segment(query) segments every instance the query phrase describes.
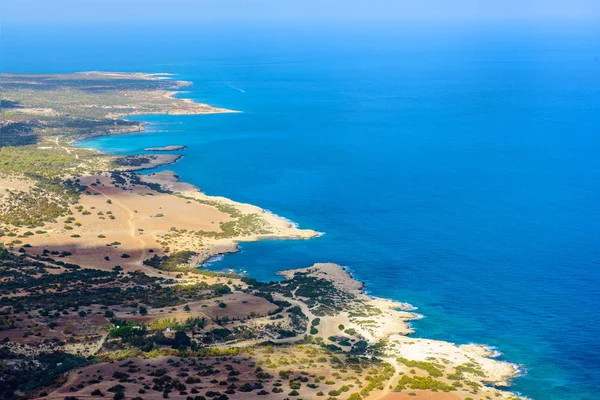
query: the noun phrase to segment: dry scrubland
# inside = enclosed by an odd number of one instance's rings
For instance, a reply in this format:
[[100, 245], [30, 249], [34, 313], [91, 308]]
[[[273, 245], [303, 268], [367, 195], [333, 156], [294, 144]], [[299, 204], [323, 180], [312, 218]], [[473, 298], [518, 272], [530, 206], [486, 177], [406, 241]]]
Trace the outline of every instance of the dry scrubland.
[[264, 237], [308, 238], [315, 236], [315, 232], [295, 229], [287, 223], [261, 210], [204, 195], [197, 190], [181, 193], [168, 192], [144, 181], [134, 174], [113, 172], [103, 174], [83, 176], [75, 179], [76, 185], [81, 185], [79, 201], [67, 207], [64, 215], [47, 222], [43, 227], [32, 231], [32, 227], [5, 227], [5, 235], [0, 239], [8, 248], [16, 248], [29, 254], [50, 257], [57, 256], [81, 266], [110, 270], [118, 266], [127, 271], [142, 270], [150, 274], [158, 272], [146, 264], [157, 258], [162, 258], [173, 252], [187, 253], [189, 260], [199, 264], [213, 255], [229, 251], [235, 251], [237, 242], [257, 240]]
[[[365, 296], [361, 285], [337, 264], [317, 264], [304, 270], [282, 271], [283, 281], [264, 283], [239, 275], [213, 273], [195, 268], [210, 256], [236, 250], [238, 242], [272, 238], [309, 239], [319, 233], [295, 228], [286, 221], [254, 206], [206, 195], [168, 171], [142, 176], [131, 171], [175, 162], [182, 154], [147, 154], [120, 158], [72, 146], [75, 140], [103, 134], [121, 134], [144, 129], [141, 123], [123, 120], [122, 116], [136, 114], [200, 114], [230, 111], [174, 98], [176, 91], [189, 83], [166, 79], [161, 75], [92, 72], [66, 75], [2, 75], [0, 149], [0, 398], [88, 399], [92, 398], [137, 399], [348, 399], [516, 399], [512, 393], [493, 388], [507, 385], [516, 372], [514, 365], [492, 359], [486, 348], [411, 338], [410, 320], [418, 317], [409, 305]], [[185, 150], [182, 146], [146, 149], [150, 151]]]

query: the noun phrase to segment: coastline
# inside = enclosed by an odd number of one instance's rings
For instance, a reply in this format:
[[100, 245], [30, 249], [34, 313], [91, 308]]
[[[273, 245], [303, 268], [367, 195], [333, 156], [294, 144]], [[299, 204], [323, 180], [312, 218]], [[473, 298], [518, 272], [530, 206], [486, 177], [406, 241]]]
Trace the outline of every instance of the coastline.
[[169, 145], [171, 146], [157, 147], [149, 147], [144, 149], [144, 151], [151, 151], [155, 152], [168, 151], [174, 151], [183, 150], [187, 148], [187, 146], [177, 145]]
[[[496, 387], [509, 388], [513, 380], [522, 374], [521, 365], [496, 359], [499, 355], [497, 351], [492, 351], [489, 346], [473, 343], [460, 345], [445, 341], [411, 337], [414, 332], [408, 323], [422, 316], [413, 312], [415, 308], [410, 304], [365, 294], [365, 282], [357, 281], [345, 267], [331, 263], [318, 263], [306, 268], [280, 271], [279, 274], [289, 280], [298, 274], [309, 276], [314, 279], [321, 279], [332, 282], [339, 290], [354, 296], [354, 302], [367, 309], [377, 309], [382, 312], [360, 317], [353, 310], [352, 302], [327, 323], [331, 326], [342, 325], [356, 330], [368, 341], [374, 344], [383, 342], [387, 343], [385, 360], [397, 365], [396, 359], [405, 359], [426, 362], [432, 359], [448, 360], [450, 365], [460, 365], [473, 363], [481, 368], [484, 381]], [[323, 338], [336, 331], [333, 329], [323, 333]], [[363, 319], [370, 321], [368, 325], [362, 324]]]
[[[74, 214], [83, 224], [82, 230], [75, 230], [68, 222], [50, 223], [47, 232], [29, 239], [31, 250], [26, 250], [34, 255], [44, 255], [49, 243], [55, 246], [56, 252], [67, 249], [72, 260], [83, 266], [114, 271], [113, 264], [107, 265], [105, 261], [121, 258], [119, 267], [127, 273], [144, 272], [156, 278], [163, 274], [144, 263], [156, 257], [169, 257], [173, 250], [194, 253], [184, 264], [191, 269], [225, 254], [239, 251], [238, 243], [270, 239], [310, 239], [324, 234], [311, 230], [302, 230], [293, 222], [270, 211], [251, 204], [242, 203], [220, 196], [209, 196], [190, 183], [184, 182], [172, 171], [152, 172], [144, 176], [133, 171], [152, 169], [177, 162], [184, 155], [162, 154], [140, 154], [123, 158], [130, 164], [116, 170], [125, 173], [113, 175], [113, 171], [82, 176], [80, 183], [88, 189], [80, 204], [86, 209], [95, 210], [96, 215]], [[410, 304], [377, 297], [366, 293], [365, 284], [356, 280], [348, 269], [335, 264], [324, 263], [301, 269], [279, 271], [289, 282], [300, 276], [331, 283], [335, 296], [328, 300], [336, 305], [330, 314], [321, 315], [311, 306], [310, 299], [292, 294], [293, 301], [310, 320], [323, 319], [315, 337], [337, 343], [346, 350], [352, 349], [337, 338], [347, 330], [353, 330], [371, 346], [385, 345], [384, 360], [398, 370], [404, 368], [399, 360], [407, 359], [412, 362], [429, 363], [431, 358], [450, 361], [443, 371], [475, 362], [479, 369], [472, 375], [484, 374], [479, 382], [508, 387], [511, 379], [519, 375], [519, 367], [504, 361], [493, 360], [494, 352], [482, 345], [459, 345], [443, 341], [408, 337], [414, 332], [409, 322], [422, 317]], [[197, 104], [190, 99], [177, 99], [173, 97], [177, 92], [166, 92], [164, 96], [192, 107], [181, 111], [177, 105], [172, 115], [221, 113], [230, 111]], [[76, 238], [85, 244], [65, 248], [65, 241], [78, 242], [67, 238]], [[108, 212], [120, 222], [102, 224]], [[268, 339], [279, 344], [295, 343], [289, 338]], [[176, 275], [172, 277], [168, 269], [166, 275], [178, 282], [189, 278]], [[107, 244], [105, 239], [104, 234], [120, 240]], [[398, 377], [390, 377], [390, 388], [399, 381]], [[102, 253], [95, 254], [87, 248], [96, 246]], [[288, 297], [277, 295], [274, 301], [287, 301]], [[223, 227], [235, 227], [226, 235], [221, 235], [226, 231]], [[309, 325], [302, 334], [313, 334]], [[302, 335], [296, 335], [293, 340], [300, 340]], [[245, 342], [235, 344], [241, 348]], [[63, 225], [69, 226], [68, 233]]]
[[[288, 219], [254, 205], [242, 203], [220, 196], [206, 196], [200, 189], [193, 185], [179, 180], [176, 174], [171, 171], [163, 171], [159, 173], [154, 173], [139, 176], [141, 180], [150, 184], [158, 184], [162, 189], [182, 196], [194, 198], [201, 201], [211, 201], [228, 204], [234, 207], [238, 207], [246, 214], [259, 214], [275, 231], [270, 233], [240, 236], [221, 240], [210, 249], [206, 251], [201, 251], [193, 258], [193, 262], [201, 265], [211, 258], [222, 255], [239, 251], [238, 242], [252, 242], [262, 240], [279, 240], [308, 239], [322, 236], [323, 233], [310, 230], [300, 230], [298, 224]], [[173, 110], [166, 112], [157, 111], [154, 115], [192, 115], [234, 113], [241, 113], [238, 111], [213, 107], [207, 104], [197, 103], [192, 99], [175, 97], [179, 94], [179, 88], [193, 86], [192, 82], [174, 79], [174, 74], [165, 73], [149, 74], [139, 72], [130, 74], [124, 73], [90, 71], [81, 74], [97, 74], [107, 76], [124, 78], [132, 76], [142, 79], [149, 79], [156, 80], [159, 75], [164, 77], [165, 81], [173, 82], [176, 90], [163, 91], [161, 96], [172, 100], [176, 103], [184, 103], [193, 108], [187, 109], [181, 109], [176, 105]], [[183, 158], [186, 154], [141, 154], [127, 156], [129, 160], [148, 159], [139, 165], [125, 167], [124, 170], [138, 172], [144, 170], [150, 170], [176, 163]], [[162, 148], [149, 148], [144, 150], [155, 152], [177, 150], [183, 150], [188, 147], [184, 145], [166, 146]], [[138, 129], [117, 133], [122, 134], [139, 133], [145, 131], [146, 122], [139, 122]], [[109, 114], [111, 118], [122, 118], [138, 115], [153, 115], [145, 113], [129, 113], [127, 114]], [[104, 154], [111, 155], [96, 148], [80, 147]], [[112, 136], [114, 132], [109, 132], [98, 136]], [[92, 137], [87, 137], [76, 142], [81, 142]]]
[[210, 196], [205, 194], [196, 186], [186, 182], [180, 181], [178, 176], [173, 171], [165, 170], [167, 171], [156, 172], [141, 176], [141, 180], [148, 183], [160, 185], [162, 189], [187, 198], [194, 198], [201, 201], [213, 201], [233, 206], [239, 208], [244, 214], [259, 214], [274, 230], [274, 232], [229, 238], [220, 241], [211, 249], [205, 252], [200, 252], [194, 259], [194, 263], [201, 265], [214, 257], [225, 254], [239, 252], [239, 242], [253, 242], [261, 240], [286, 240], [307, 239], [316, 238], [322, 235], [322, 233], [307, 229], [301, 229], [294, 223], [258, 206], [246, 203], [240, 203], [225, 197], [219, 196]]
[[[76, 172], [67, 177], [90, 187], [80, 199], [80, 208], [68, 210], [73, 216], [86, 207], [99, 210], [97, 218], [88, 210], [80, 218], [75, 227], [68, 225], [73, 218], [52, 219], [46, 228], [53, 236], [36, 235], [29, 240], [30, 253], [40, 255], [49, 248], [58, 248], [72, 254], [71, 259], [84, 265], [96, 268], [111, 268], [101, 256], [102, 238], [108, 235], [118, 239], [106, 259], [117, 257], [120, 250], [128, 257], [119, 266], [127, 270], [140, 269], [152, 274], [157, 273], [142, 263], [155, 256], [165, 257], [173, 250], [194, 253], [194, 260], [199, 264], [216, 255], [237, 251], [239, 242], [273, 239], [307, 239], [320, 236], [319, 232], [299, 229], [291, 223], [254, 205], [239, 203], [224, 197], [204, 195], [197, 187], [179, 181], [175, 174], [143, 175], [135, 173], [144, 170], [150, 170], [178, 162], [185, 154], [139, 154], [127, 156], [109, 155], [97, 149], [81, 146], [81, 141], [97, 136], [143, 132], [145, 123], [127, 121], [122, 117], [136, 115], [197, 115], [236, 112], [175, 97], [180, 88], [191, 86], [193, 82], [173, 80], [173, 75], [90, 71], [64, 75], [33, 75], [2, 74], [14, 87], [12, 96], [30, 96], [27, 101], [34, 104], [39, 97], [32, 96], [31, 87], [37, 88], [36, 81], [49, 82], [56, 80], [59, 84], [57, 90], [43, 93], [56, 103], [51, 115], [60, 118], [67, 113], [79, 113], [87, 119], [89, 114], [108, 119], [110, 128], [89, 130], [69, 136], [55, 136], [51, 146], [39, 146], [40, 151], [64, 151], [67, 158], [94, 160], [89, 154], [102, 155], [102, 167], [88, 168], [86, 172]], [[96, 86], [101, 80], [107, 87], [114, 86], [114, 92], [96, 94], [97, 104], [92, 98], [72, 106], [71, 93], [87, 83]], [[64, 82], [80, 81], [80, 85], [66, 89]], [[110, 206], [102, 205], [95, 196], [108, 199]], [[139, 81], [140, 90], [136, 90], [132, 81]], [[20, 86], [26, 86], [26, 91], [18, 92]], [[123, 218], [123, 223], [109, 222]], [[14, 243], [8, 239], [0, 242]], [[194, 218], [186, 218], [186, 212]]]
[[126, 158], [130, 162], [139, 163], [139, 165], [131, 165], [126, 167], [126, 170], [131, 171], [136, 171], [149, 170], [165, 166], [174, 164], [181, 160], [184, 156], [183, 155], [163, 154], [145, 154], [137, 154]]
[[[403, 341], [408, 344], [423, 343], [443, 344], [449, 348], [455, 348], [480, 358], [495, 361], [494, 358], [498, 357], [503, 354], [496, 350], [492, 350], [489, 345], [472, 343], [460, 345], [444, 341], [407, 337], [414, 332], [409, 322], [426, 317], [422, 314], [414, 313], [417, 307], [396, 300], [381, 298], [371, 294], [367, 294], [365, 282], [356, 281], [347, 267], [339, 266], [348, 275], [351, 280], [359, 284], [353, 288], [347, 288], [343, 290], [356, 291], [379, 306], [397, 313], [396, 317], [400, 319], [405, 327], [395, 332], [385, 332], [382, 337]], [[239, 204], [230, 199], [219, 196], [207, 196], [198, 188], [192, 184], [180, 181], [176, 174], [171, 171], [163, 171], [166, 175], [173, 174], [157, 179], [150, 179], [146, 178], [148, 182], [157, 183], [167, 190], [184, 195], [198, 196]], [[499, 361], [505, 368], [499, 370], [492, 368], [496, 386], [503, 387], [510, 387], [511, 380], [525, 374], [524, 369], [518, 364], [505, 361]], [[198, 264], [200, 269], [213, 258], [215, 263], [228, 254], [238, 252], [239, 248], [238, 243], [243, 240], [235, 240], [231, 242], [215, 247], [214, 251], [195, 256], [192, 264]], [[307, 239], [324, 235], [326, 233], [311, 231], [308, 235], [302, 234], [298, 236], [274, 235], [257, 235], [251, 238], [245, 238], [243, 242], [249, 242], [261, 240], [288, 239]], [[276, 224], [287, 223], [287, 226], [283, 225], [284, 229], [298, 229], [298, 224], [269, 210], [250, 204], [241, 204], [263, 214], [270, 215]], [[171, 90], [164, 95], [169, 98], [178, 100], [191, 104], [197, 104], [191, 99], [183, 99], [175, 97], [180, 92]], [[201, 113], [240, 113], [238, 111], [208, 107], [216, 111]], [[288, 278], [294, 273], [301, 270], [281, 270], [277, 274]], [[161, 163], [156, 165], [146, 169], [161, 167]], [[191, 86], [191, 82], [178, 81]], [[158, 174], [152, 173], [144, 176], [149, 177]], [[167, 113], [173, 115], [186, 115], [174, 113]], [[429, 351], [423, 348], [423, 354]], [[170, 76], [165, 79], [172, 79]]]

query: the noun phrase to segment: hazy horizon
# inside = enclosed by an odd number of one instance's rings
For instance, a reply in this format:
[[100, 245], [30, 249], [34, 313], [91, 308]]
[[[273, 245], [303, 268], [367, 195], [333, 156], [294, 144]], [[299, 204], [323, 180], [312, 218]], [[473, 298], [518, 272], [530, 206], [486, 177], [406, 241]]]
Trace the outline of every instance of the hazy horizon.
[[216, 21], [243, 21], [248, 20], [269, 22], [282, 21], [317, 21], [321, 20], [338, 21], [459, 21], [600, 21], [600, 2], [592, 0], [575, 0], [568, 2], [561, 0], [490, 1], [472, 0], [457, 0], [450, 4], [443, 0], [425, 0], [418, 3], [389, 0], [373, 0], [368, 2], [353, 0], [344, 1], [334, 0], [283, 0], [220, 0], [172, 0], [167, 3], [161, 0], [58, 0], [50, 2], [43, 0], [0, 0], [2, 15], [0, 22], [113, 22], [166, 21], [174, 22], [195, 21], [201, 22]]

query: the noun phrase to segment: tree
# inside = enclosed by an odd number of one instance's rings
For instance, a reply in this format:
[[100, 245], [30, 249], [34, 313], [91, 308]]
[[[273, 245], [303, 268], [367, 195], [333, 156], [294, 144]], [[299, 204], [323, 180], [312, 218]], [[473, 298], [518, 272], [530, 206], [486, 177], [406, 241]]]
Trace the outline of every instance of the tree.
[[187, 334], [185, 332], [181, 331], [177, 331], [175, 334], [173, 348], [178, 348], [182, 346], [187, 347], [191, 345], [191, 341]]
[[140, 306], [139, 308], [139, 312], [141, 315], [145, 315], [149, 312], [147, 310], [144, 306]]

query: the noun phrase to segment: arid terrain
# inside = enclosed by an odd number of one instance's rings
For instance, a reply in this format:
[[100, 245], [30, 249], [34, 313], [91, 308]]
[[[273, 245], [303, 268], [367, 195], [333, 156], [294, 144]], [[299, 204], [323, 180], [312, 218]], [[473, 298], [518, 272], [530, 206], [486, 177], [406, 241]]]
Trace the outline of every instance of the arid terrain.
[[[326, 263], [281, 272], [282, 279], [268, 283], [232, 273], [217, 273], [198, 268], [211, 256], [237, 250], [237, 243], [267, 239], [312, 239], [320, 233], [300, 228], [256, 206], [207, 195], [169, 171], [140, 175], [134, 171], [174, 162], [186, 152], [117, 157], [73, 146], [74, 141], [97, 135], [129, 133], [144, 129], [142, 124], [121, 118], [133, 114], [202, 114], [230, 111], [173, 97], [187, 83], [168, 79], [163, 75], [90, 72], [64, 75], [3, 75], [0, 148], [0, 398], [87, 399], [97, 398], [132, 399], [320, 399], [518, 399], [513, 393], [502, 390], [518, 372], [515, 365], [497, 360], [488, 349], [476, 345], [460, 346], [440, 341], [412, 338], [411, 320], [419, 317], [409, 304], [368, 297], [361, 284], [339, 265]], [[147, 152], [185, 150], [182, 146], [147, 148]]]

